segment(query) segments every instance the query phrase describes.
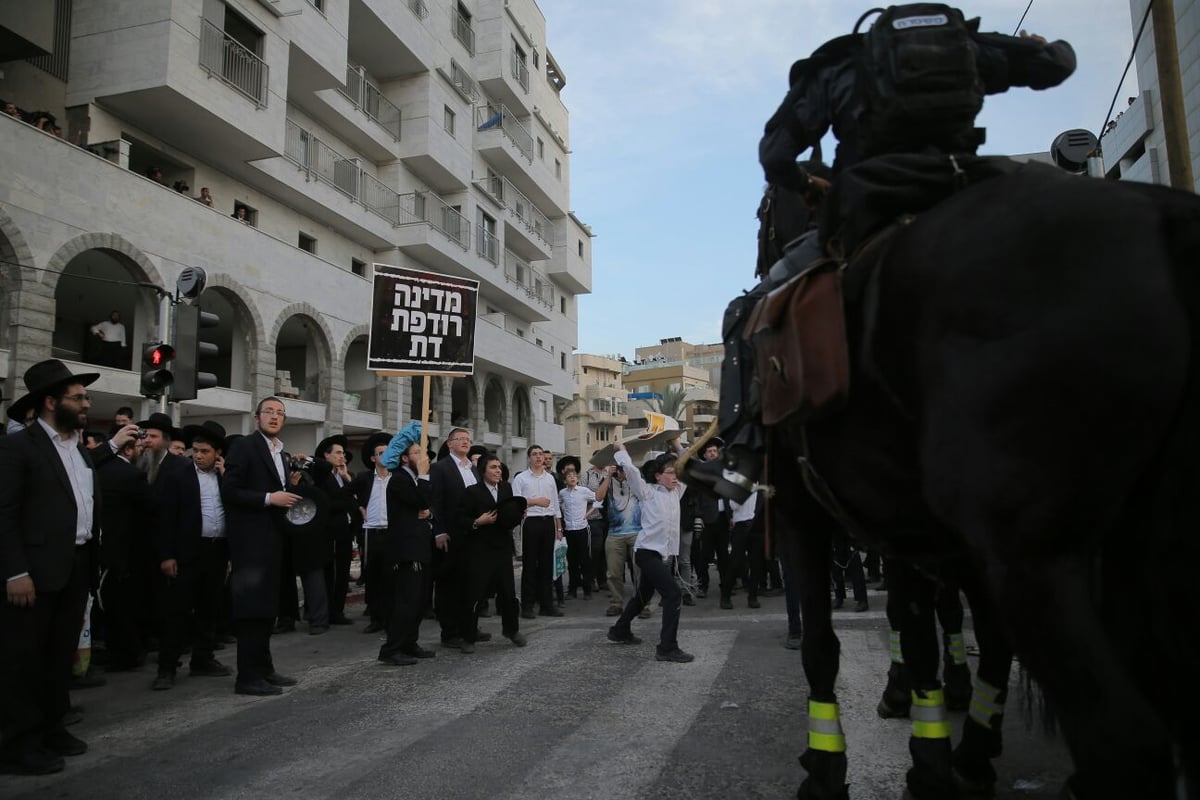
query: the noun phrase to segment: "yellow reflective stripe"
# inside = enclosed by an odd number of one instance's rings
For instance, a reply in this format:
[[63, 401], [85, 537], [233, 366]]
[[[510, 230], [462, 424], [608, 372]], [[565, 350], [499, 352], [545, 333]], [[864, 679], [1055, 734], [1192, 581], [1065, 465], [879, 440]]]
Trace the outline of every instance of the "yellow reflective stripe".
[[1000, 690], [981, 679], [976, 675], [973, 681], [973, 691], [971, 703], [969, 709], [969, 716], [984, 728], [991, 730], [993, 718], [1004, 713], [1004, 704], [997, 700]]
[[808, 715], [809, 719], [836, 721], [839, 719], [839, 711], [837, 703], [827, 703], [810, 700], [808, 706]]
[[966, 650], [965, 639], [962, 633], [948, 634], [948, 649], [954, 664], [959, 665], [966, 663]]
[[837, 703], [827, 703], [810, 700], [808, 706], [808, 732], [809, 748], [815, 750], [836, 753], [846, 752], [845, 739], [840, 722], [839, 709]]
[[949, 739], [951, 736], [951, 726], [948, 721], [934, 722], [924, 722], [914, 719], [912, 725], [912, 735], [914, 738], [927, 739]]
[[927, 690], [923, 695], [916, 691], [912, 692], [912, 705], [910, 712], [912, 723], [912, 734], [913, 738], [934, 739], [946, 739], [951, 737], [951, 726], [948, 720], [944, 702], [944, 694], [942, 690]]
[[900, 631], [894, 629], [890, 631], [889, 646], [891, 662], [903, 664], [904, 660], [902, 655]]
[[808, 740], [809, 748], [813, 750], [835, 753], [842, 753], [846, 751], [845, 739], [843, 735], [835, 735], [823, 734], [810, 731], [808, 735]]

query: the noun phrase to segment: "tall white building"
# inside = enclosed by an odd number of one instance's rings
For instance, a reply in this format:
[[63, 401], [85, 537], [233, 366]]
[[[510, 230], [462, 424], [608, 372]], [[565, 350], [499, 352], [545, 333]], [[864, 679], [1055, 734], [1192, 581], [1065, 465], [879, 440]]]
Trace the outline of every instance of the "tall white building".
[[[574, 394], [571, 353], [577, 342], [576, 300], [591, 286], [590, 230], [570, 212], [569, 114], [560, 96], [566, 78], [547, 45], [545, 18], [532, 0], [47, 0], [0, 5], [0, 97], [27, 112], [49, 111], [62, 129], [62, 138], [3, 114], [0, 122], [0, 369], [6, 402], [25, 392], [21, 377], [30, 364], [52, 356], [103, 376], [92, 388], [94, 417], [103, 420], [130, 398], [139, 400], [139, 343], [155, 338], [158, 299], [143, 283], [172, 289], [182, 268], [200, 265], [210, 277], [201, 305], [223, 319], [215, 335], [223, 354], [210, 366], [220, 385], [179, 406], [184, 420], [218, 419], [231, 431], [248, 431], [255, 400], [272, 392], [287, 395], [286, 442], [293, 449], [308, 448], [328, 433], [391, 430], [420, 412], [420, 379], [380, 379], [365, 369], [373, 262], [477, 278], [481, 284], [475, 375], [465, 379], [435, 379], [432, 393], [434, 441], [451, 425], [464, 424], [481, 440], [521, 464], [529, 442], [561, 451], [565, 436], [553, 413]], [[84, 367], [100, 360], [89, 326], [120, 311], [130, 345], [119, 366]], [[211, 208], [197, 200], [203, 186], [215, 200]]]
[[[1139, 93], [1131, 98], [1119, 98], [1120, 117], [1102, 139], [1107, 176], [1130, 180], [1167, 184], [1169, 178], [1156, 57], [1153, 19], [1148, 22], [1136, 50], [1136, 65]], [[1200, 0], [1175, 0], [1176, 36], [1193, 175], [1197, 182], [1196, 189], [1200, 191]], [[1135, 35], [1150, 0], [1130, 0], [1131, 22]]]

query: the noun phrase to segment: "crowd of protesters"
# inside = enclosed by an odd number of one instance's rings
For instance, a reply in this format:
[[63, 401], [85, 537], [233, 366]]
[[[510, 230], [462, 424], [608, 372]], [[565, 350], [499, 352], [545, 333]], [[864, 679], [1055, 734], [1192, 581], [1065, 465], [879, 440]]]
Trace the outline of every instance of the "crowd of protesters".
[[[362, 631], [380, 636], [379, 661], [389, 666], [410, 666], [437, 654], [419, 643], [422, 622], [437, 626], [441, 647], [469, 655], [493, 637], [480, 622], [496, 612], [500, 636], [519, 648], [528, 645], [520, 621], [564, 615], [568, 600], [587, 602], [606, 592], [610, 641], [637, 644], [632, 622], [652, 616], [651, 597], [659, 593], [662, 619], [656, 659], [684, 663], [693, 659], [677, 642], [681, 609], [709, 596], [711, 565], [717, 565], [720, 608], [732, 610], [734, 591], [744, 591], [748, 608], [759, 608], [759, 596], [784, 593], [778, 562], [764, 550], [762, 503], [729, 504], [685, 487], [675, 474], [676, 447], [637, 466], [622, 445], [615, 445], [614, 464], [584, 468], [579, 458], [529, 446], [524, 469], [516, 473], [462, 428], [450, 430], [438, 455], [423, 448], [420, 423], [366, 437], [356, 473], [349, 439], [338, 434], [321, 441], [312, 456], [287, 453], [279, 437], [288, 419], [283, 400], [267, 396], [254, 408], [254, 433], [230, 436], [214, 421], [178, 428], [162, 413], [135, 422], [131, 408], [120, 408], [108, 432], [89, 429], [87, 387], [99, 374], [72, 374], [65, 364], [54, 359], [36, 364], [25, 373], [26, 394], [8, 406], [9, 430], [0, 440], [0, 566], [6, 581], [6, 600], [0, 608], [0, 680], [0, 773], [42, 774], [64, 768], [64, 757], [86, 752], [87, 745], [66, 730], [81, 715], [70, 706], [68, 690], [101, 685], [106, 672], [155, 670], [146, 688], [169, 692], [185, 662], [191, 678], [232, 678], [237, 694], [275, 695], [298, 681], [275, 670], [270, 637], [296, 632], [298, 623], [313, 637], [357, 622], [345, 613], [356, 553], [366, 602]], [[799, 645], [798, 601], [789, 591], [789, 648]], [[852, 574], [858, 610], [866, 609], [861, 566], [840, 562]], [[80, 642], [89, 638], [94, 646], [91, 664], [79, 659]], [[720, 458], [719, 440], [702, 453], [704, 459]], [[236, 653], [231, 666], [217, 656], [229, 648]]]

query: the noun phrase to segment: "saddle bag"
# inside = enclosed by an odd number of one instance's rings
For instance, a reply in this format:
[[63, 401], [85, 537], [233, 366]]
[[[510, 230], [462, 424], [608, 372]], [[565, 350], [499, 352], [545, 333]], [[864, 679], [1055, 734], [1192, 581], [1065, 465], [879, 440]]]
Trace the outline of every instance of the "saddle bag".
[[749, 340], [755, 354], [760, 406], [764, 425], [775, 425], [800, 412], [806, 420], [839, 407], [844, 401], [849, 390], [850, 374], [841, 266], [833, 260], [820, 260], [762, 298], [752, 311], [743, 336]]

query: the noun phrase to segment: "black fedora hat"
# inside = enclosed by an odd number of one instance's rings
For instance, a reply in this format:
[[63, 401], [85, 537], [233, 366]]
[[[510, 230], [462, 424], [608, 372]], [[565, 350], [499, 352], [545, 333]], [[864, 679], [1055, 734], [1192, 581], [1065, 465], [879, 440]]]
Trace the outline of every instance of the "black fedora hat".
[[165, 437], [170, 438], [174, 436], [175, 429], [171, 419], [168, 415], [160, 412], [155, 412], [150, 415], [148, 419], [137, 423], [138, 427], [142, 429], [155, 429], [161, 431]]
[[372, 470], [375, 466], [374, 457], [374, 453], [376, 448], [381, 445], [386, 446], [391, 443], [392, 435], [385, 432], [377, 432], [370, 435], [363, 444], [362, 454], [364, 466]]
[[555, 467], [555, 472], [561, 475], [567, 466], [574, 466], [576, 474], [582, 474], [582, 468], [581, 461], [578, 457], [571, 455], [565, 455], [558, 460]]
[[27, 411], [36, 404], [39, 399], [48, 395], [65, 386], [77, 383], [87, 386], [99, 379], [100, 373], [72, 374], [69, 368], [59, 360], [51, 359], [33, 364], [24, 374], [24, 378], [27, 394], [13, 402], [7, 410], [7, 415], [15, 421], [23, 423]]
[[223, 426], [213, 420], [208, 420], [198, 425], [187, 425], [182, 428], [181, 437], [188, 448], [192, 447], [197, 439], [210, 443], [217, 449], [224, 452], [226, 448], [226, 432]]
[[504, 529], [509, 529], [519, 525], [524, 517], [527, 506], [527, 499], [519, 494], [500, 501], [497, 506], [497, 519], [495, 524]]
[[315, 458], [323, 460], [326, 455], [331, 451], [333, 446], [340, 445], [345, 452], [347, 464], [352, 461], [354, 455], [350, 452], [348, 438], [342, 434], [335, 434], [324, 439], [317, 445], [314, 456]]
[[485, 446], [481, 444], [473, 444], [467, 454], [469, 459], [473, 458], [477, 455], [481, 457], [490, 453], [489, 449]]

